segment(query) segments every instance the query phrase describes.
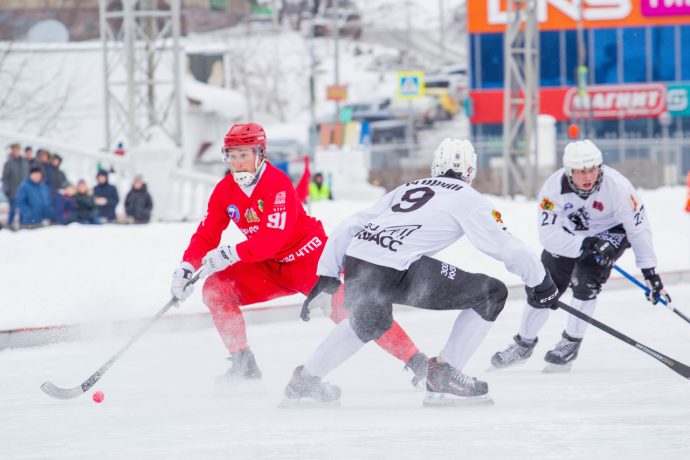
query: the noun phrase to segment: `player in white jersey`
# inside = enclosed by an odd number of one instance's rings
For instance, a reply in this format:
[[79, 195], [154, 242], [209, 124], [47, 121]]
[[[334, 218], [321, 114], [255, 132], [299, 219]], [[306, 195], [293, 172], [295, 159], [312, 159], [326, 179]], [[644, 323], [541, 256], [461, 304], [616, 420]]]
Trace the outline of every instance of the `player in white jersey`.
[[[573, 294], [572, 307], [591, 316], [596, 306], [596, 297], [609, 277], [614, 263], [628, 247], [633, 246], [637, 266], [641, 269], [650, 291], [648, 299], [656, 304], [658, 296], [670, 301], [659, 276], [655, 273], [656, 259], [652, 244], [651, 231], [642, 201], [629, 181], [617, 171], [604, 165], [601, 152], [590, 140], [570, 142], [565, 149], [563, 159], [564, 168], [557, 171], [546, 182], [539, 193], [538, 226], [540, 240], [544, 248], [541, 258], [544, 265], [551, 273], [561, 296], [570, 284]], [[493, 356], [491, 362], [494, 367], [502, 368], [523, 362], [530, 357], [538, 339], [537, 334], [548, 318], [548, 310], [537, 308], [528, 296], [518, 333], [509, 347]], [[578, 353], [587, 323], [569, 314], [560, 342], [545, 355], [546, 367], [544, 372], [564, 372], [569, 370]]]
[[[426, 404], [443, 404], [450, 400], [488, 401], [488, 384], [462, 373], [463, 368], [480, 344], [504, 306], [508, 291], [501, 281], [483, 274], [475, 274], [429, 257], [466, 235], [478, 249], [505, 263], [507, 269], [523, 279], [535, 304], [545, 307], [553, 306], [557, 295], [555, 284], [534, 253], [507, 231], [498, 213], [487, 199], [469, 185], [476, 174], [476, 154], [470, 141], [446, 138], [434, 153], [431, 178], [416, 180], [400, 186], [383, 197], [373, 206], [350, 217], [333, 231], [320, 258], [317, 272], [323, 280], [335, 280], [344, 270], [345, 304], [351, 313], [349, 321], [342, 321], [317, 348], [303, 366], [297, 366], [285, 391], [287, 400], [314, 399], [321, 402], [337, 400], [341, 394], [338, 387], [320, 380], [353, 355], [367, 342], [378, 338], [391, 327], [393, 303], [431, 310], [461, 310], [440, 356], [429, 359]], [[329, 283], [318, 282], [302, 308], [309, 309], [322, 299], [327, 301], [326, 289], [318, 288]]]

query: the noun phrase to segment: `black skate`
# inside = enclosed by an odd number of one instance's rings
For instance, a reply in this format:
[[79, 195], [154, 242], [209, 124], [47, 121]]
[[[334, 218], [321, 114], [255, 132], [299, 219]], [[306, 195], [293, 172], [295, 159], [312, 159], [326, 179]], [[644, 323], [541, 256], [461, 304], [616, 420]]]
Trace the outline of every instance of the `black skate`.
[[216, 383], [222, 385], [234, 384], [242, 382], [261, 379], [262, 374], [257, 364], [254, 356], [250, 348], [246, 348], [234, 353], [227, 359], [233, 364], [228, 371], [223, 375], [216, 378]]
[[547, 363], [543, 371], [545, 373], [558, 373], [569, 372], [572, 366], [573, 362], [576, 358], [582, 341], [582, 339], [573, 338], [563, 331], [562, 336], [562, 340], [551, 350], [546, 353], [544, 359]]
[[450, 364], [438, 362], [437, 358], [431, 358], [428, 362], [428, 373], [426, 382], [427, 392], [423, 405], [427, 407], [472, 405], [493, 403], [488, 394], [488, 383], [466, 375], [451, 366]]
[[302, 366], [298, 366], [294, 371], [291, 379], [285, 389], [285, 398], [279, 406], [284, 408], [291, 407], [310, 407], [339, 406], [341, 392], [340, 388], [335, 385], [322, 381], [320, 377], [312, 376], [305, 371]]
[[491, 361], [492, 366], [497, 369], [501, 369], [520, 364], [524, 364], [531, 355], [539, 339], [536, 339], [532, 342], [528, 342], [522, 339], [518, 333], [517, 335], [513, 337], [514, 343], [504, 350], [496, 353], [492, 356]]
[[428, 371], [428, 357], [424, 354], [420, 352], [416, 352], [407, 362], [404, 369], [410, 369], [415, 374], [411, 381], [412, 385], [423, 390]]

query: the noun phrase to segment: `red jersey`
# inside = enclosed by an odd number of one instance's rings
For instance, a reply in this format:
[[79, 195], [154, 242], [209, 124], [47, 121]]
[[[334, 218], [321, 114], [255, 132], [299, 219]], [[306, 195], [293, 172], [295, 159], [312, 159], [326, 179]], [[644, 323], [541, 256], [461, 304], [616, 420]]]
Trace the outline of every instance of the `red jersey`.
[[237, 244], [236, 251], [242, 262], [257, 262], [268, 260], [287, 263], [299, 260], [303, 256], [309, 254], [325, 242], [325, 234], [321, 222], [307, 215], [298, 200], [293, 185], [286, 174], [267, 162], [264, 170], [250, 196], [246, 195], [231, 174], [226, 175], [216, 186], [210, 198], [206, 215], [191, 238], [190, 243], [183, 256], [183, 260], [190, 263], [197, 269], [201, 266], [202, 259], [209, 251], [218, 247], [223, 232], [232, 219], [248, 240]]

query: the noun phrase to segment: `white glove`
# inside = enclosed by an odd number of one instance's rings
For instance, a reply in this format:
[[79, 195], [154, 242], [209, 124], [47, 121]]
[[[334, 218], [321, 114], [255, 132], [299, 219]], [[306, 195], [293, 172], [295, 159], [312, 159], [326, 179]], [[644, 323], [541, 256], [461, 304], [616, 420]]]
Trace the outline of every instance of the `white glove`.
[[222, 244], [219, 247], [213, 250], [209, 251], [203, 259], [203, 269], [200, 275], [200, 278], [206, 277], [216, 272], [225, 270], [227, 268], [240, 260], [238, 256], [234, 245]]
[[186, 300], [193, 293], [194, 285], [189, 283], [189, 282], [193, 275], [194, 271], [194, 267], [188, 262], [182, 262], [178, 268], [174, 271], [171, 286], [171, 292], [174, 297], [181, 301]]

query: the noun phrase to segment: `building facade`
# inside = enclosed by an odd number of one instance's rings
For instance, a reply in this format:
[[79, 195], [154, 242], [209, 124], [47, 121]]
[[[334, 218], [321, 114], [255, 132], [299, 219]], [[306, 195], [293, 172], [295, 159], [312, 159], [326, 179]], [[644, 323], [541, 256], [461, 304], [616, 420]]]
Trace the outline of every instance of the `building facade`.
[[[577, 89], [578, 55], [578, 26], [579, 10], [575, 1], [539, 0], [538, 5], [538, 19], [540, 31], [540, 113], [552, 115], [557, 121], [559, 135], [564, 135], [572, 122], [587, 120], [590, 137], [610, 139], [631, 137], [652, 138], [664, 135], [690, 137], [690, 1], [634, 0], [582, 1], [582, 41], [585, 53], [585, 95]], [[468, 1], [469, 59], [471, 74], [470, 94], [473, 110], [472, 121], [476, 137], [500, 135], [502, 129], [504, 62], [505, 1], [493, 0]]]

